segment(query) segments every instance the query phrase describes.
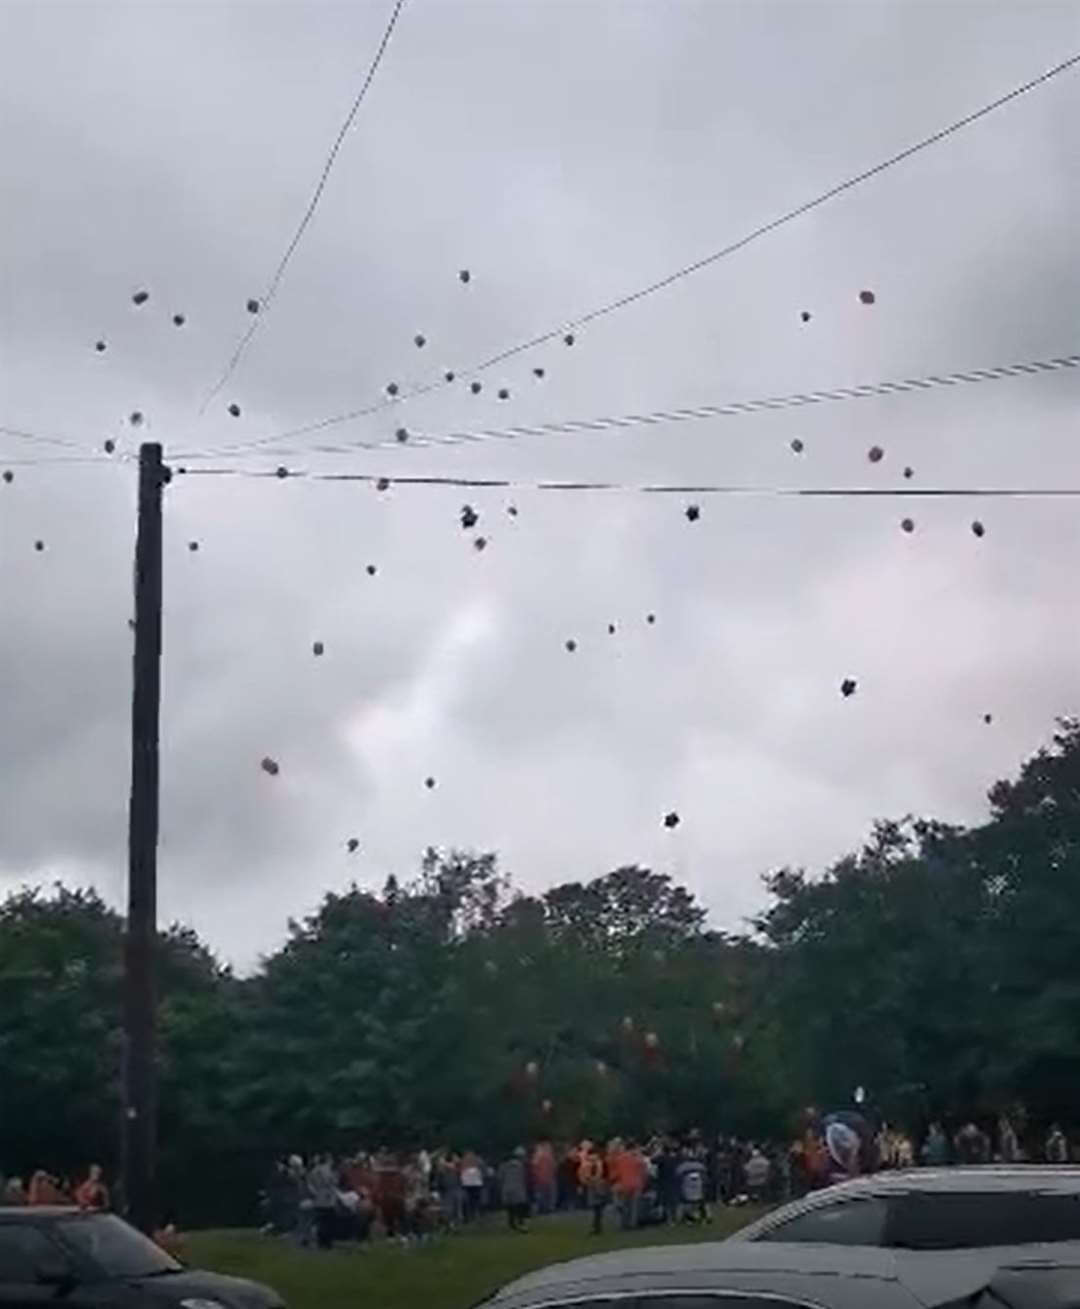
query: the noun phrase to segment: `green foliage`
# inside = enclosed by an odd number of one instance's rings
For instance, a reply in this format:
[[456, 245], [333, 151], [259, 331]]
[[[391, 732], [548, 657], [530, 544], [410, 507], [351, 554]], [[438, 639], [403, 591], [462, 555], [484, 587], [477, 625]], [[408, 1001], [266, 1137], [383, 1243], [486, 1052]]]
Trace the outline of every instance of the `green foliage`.
[[[159, 937], [162, 1173], [184, 1215], [230, 1217], [274, 1153], [381, 1143], [475, 1145], [494, 1152], [538, 1133], [564, 1137], [698, 1125], [757, 1134], [780, 1132], [802, 1104], [846, 1103], [855, 1084], [865, 1084], [888, 1115], [916, 1127], [927, 1114], [987, 1113], [1021, 1099], [1034, 1117], [1070, 1119], [1080, 1059], [1080, 724], [1065, 720], [1048, 746], [992, 791], [990, 820], [971, 831], [914, 819], [878, 824], [864, 848], [815, 877], [787, 868], [765, 878], [770, 902], [748, 935], [711, 933], [692, 894], [663, 874], [629, 865], [590, 882], [567, 882], [535, 898], [516, 894], [493, 855], [427, 851], [415, 880], [330, 895], [249, 978], [237, 979], [187, 929], [173, 927]], [[0, 1170], [81, 1170], [91, 1155], [115, 1166], [119, 1111], [122, 920], [93, 893], [56, 888], [51, 895], [22, 890], [0, 904]]]

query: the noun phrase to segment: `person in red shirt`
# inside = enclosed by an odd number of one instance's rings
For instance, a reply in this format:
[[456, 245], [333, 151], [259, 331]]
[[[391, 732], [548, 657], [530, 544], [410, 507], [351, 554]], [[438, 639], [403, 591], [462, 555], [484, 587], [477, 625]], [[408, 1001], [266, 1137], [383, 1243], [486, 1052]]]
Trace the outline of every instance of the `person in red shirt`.
[[92, 1164], [89, 1169], [88, 1176], [75, 1190], [74, 1199], [80, 1209], [94, 1211], [103, 1211], [109, 1208], [109, 1192], [103, 1181], [103, 1171], [100, 1165]]
[[631, 1141], [609, 1155], [609, 1166], [611, 1173], [612, 1187], [623, 1230], [631, 1230], [637, 1227], [641, 1200], [646, 1184], [648, 1173], [648, 1165], [642, 1152], [635, 1142]]
[[540, 1141], [534, 1149], [531, 1161], [531, 1177], [537, 1214], [550, 1214], [555, 1211], [557, 1204], [557, 1166], [553, 1147], [550, 1141]]
[[38, 1206], [61, 1205], [70, 1202], [54, 1179], [43, 1170], [36, 1170], [31, 1178], [26, 1201], [29, 1206]]

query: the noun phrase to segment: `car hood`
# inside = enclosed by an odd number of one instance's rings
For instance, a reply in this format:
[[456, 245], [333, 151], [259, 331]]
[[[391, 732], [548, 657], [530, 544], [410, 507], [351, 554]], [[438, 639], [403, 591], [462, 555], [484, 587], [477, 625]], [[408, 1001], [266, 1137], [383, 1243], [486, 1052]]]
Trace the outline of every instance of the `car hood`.
[[186, 1270], [181, 1272], [133, 1280], [129, 1283], [145, 1296], [147, 1305], [175, 1306], [185, 1299], [203, 1299], [219, 1301], [227, 1309], [283, 1309], [283, 1301], [277, 1293], [268, 1287], [256, 1282], [206, 1271]]

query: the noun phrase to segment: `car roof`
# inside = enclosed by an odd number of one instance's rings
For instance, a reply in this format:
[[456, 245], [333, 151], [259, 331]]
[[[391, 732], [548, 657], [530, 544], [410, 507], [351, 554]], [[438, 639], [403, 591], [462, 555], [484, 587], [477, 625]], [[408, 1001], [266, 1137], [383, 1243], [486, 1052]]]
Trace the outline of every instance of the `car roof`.
[[617, 1251], [556, 1264], [529, 1273], [501, 1289], [489, 1302], [493, 1307], [510, 1300], [533, 1300], [570, 1292], [596, 1295], [611, 1291], [668, 1289], [684, 1278], [688, 1286], [703, 1288], [712, 1283], [713, 1274], [795, 1274], [806, 1279], [805, 1293], [810, 1297], [815, 1279], [844, 1277], [897, 1282], [895, 1252], [877, 1247], [826, 1247], [720, 1242], [703, 1242]]
[[0, 1206], [0, 1222], [38, 1222], [52, 1219], [78, 1217], [85, 1213], [76, 1206], [50, 1206]]
[[762, 1218], [733, 1234], [730, 1240], [736, 1242], [752, 1240], [760, 1233], [771, 1230], [789, 1219], [818, 1207], [856, 1199], [897, 1197], [908, 1194], [1001, 1194], [1027, 1192], [1080, 1196], [1080, 1168], [1067, 1166], [1022, 1165], [1004, 1166], [981, 1165], [938, 1169], [920, 1168], [876, 1173], [823, 1188], [771, 1211]]

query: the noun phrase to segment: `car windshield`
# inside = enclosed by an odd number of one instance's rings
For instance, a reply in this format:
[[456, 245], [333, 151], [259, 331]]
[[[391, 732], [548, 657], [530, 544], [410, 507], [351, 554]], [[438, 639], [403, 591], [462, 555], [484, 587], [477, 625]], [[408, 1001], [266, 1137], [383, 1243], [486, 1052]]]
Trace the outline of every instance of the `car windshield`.
[[182, 1266], [145, 1236], [114, 1215], [88, 1215], [62, 1220], [57, 1225], [58, 1232], [64, 1242], [90, 1264], [101, 1278], [142, 1277], [180, 1271]]

